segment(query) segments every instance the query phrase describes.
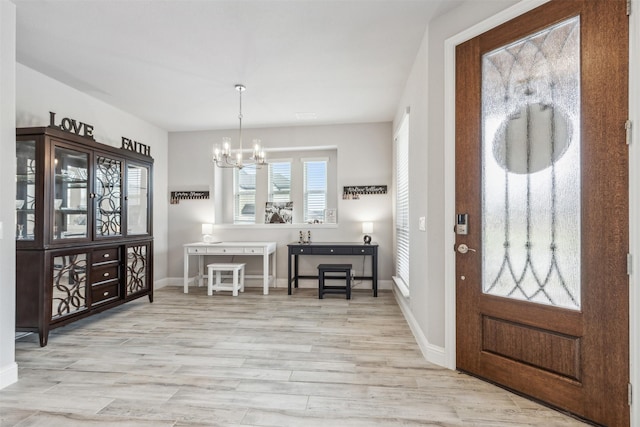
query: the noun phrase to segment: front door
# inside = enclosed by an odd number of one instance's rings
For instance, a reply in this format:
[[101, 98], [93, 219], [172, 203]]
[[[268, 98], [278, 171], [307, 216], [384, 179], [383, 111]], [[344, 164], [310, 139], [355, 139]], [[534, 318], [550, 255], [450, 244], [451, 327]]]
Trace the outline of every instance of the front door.
[[456, 47], [456, 230], [457, 368], [595, 422], [611, 426], [628, 426], [630, 410], [628, 400], [629, 366], [629, 297], [627, 269], [628, 235], [628, 154], [624, 129], [628, 111], [628, 19], [624, 0], [555, 0]]

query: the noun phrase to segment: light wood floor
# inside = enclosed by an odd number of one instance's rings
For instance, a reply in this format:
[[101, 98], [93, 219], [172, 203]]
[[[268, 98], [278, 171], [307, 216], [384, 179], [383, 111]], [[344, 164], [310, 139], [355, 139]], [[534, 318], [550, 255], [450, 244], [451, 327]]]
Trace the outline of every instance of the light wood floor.
[[461, 426], [579, 426], [585, 424], [472, 377], [426, 363], [391, 292], [383, 290], [377, 299], [365, 290], [355, 291], [351, 302], [338, 295], [319, 300], [313, 289], [301, 289], [288, 297], [285, 290], [274, 290], [266, 297], [255, 287], [235, 298], [228, 293], [207, 297], [205, 288], [192, 288], [186, 296], [178, 286], [157, 290], [153, 305], [145, 298], [51, 332], [48, 347], [40, 348], [34, 333], [15, 342], [20, 381], [0, 391], [0, 426], [40, 427], [143, 426], [276, 426], [280, 427]]

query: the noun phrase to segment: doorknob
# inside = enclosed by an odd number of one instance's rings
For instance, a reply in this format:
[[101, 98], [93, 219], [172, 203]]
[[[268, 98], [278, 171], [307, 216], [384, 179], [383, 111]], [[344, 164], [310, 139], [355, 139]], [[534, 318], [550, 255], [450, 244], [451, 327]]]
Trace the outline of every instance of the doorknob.
[[457, 251], [462, 254], [465, 254], [470, 251], [475, 252], [476, 252], [476, 250], [472, 248], [470, 248], [465, 244], [461, 244], [457, 247]]

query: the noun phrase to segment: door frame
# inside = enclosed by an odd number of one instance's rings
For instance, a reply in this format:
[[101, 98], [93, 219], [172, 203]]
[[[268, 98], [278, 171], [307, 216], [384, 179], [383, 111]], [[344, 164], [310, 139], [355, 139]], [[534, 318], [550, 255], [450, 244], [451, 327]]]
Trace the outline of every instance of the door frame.
[[[631, 425], [640, 425], [640, 406], [637, 402], [640, 398], [640, 364], [632, 363], [640, 357], [640, 313], [640, 240], [640, 224], [636, 224], [640, 218], [640, 166], [632, 167], [632, 165], [640, 165], [640, 96], [631, 96], [640, 93], [640, 80], [631, 77], [640, 74], [640, 54], [634, 58], [630, 53], [640, 49], [640, 0], [631, 0], [632, 11], [629, 24], [629, 118], [632, 122], [632, 142], [629, 148], [629, 218], [635, 218], [636, 221], [629, 220], [629, 252], [633, 254], [631, 265], [629, 304], [629, 315], [630, 381], [636, 388], [630, 415]], [[444, 49], [444, 162], [445, 230], [454, 230], [455, 222], [455, 58], [456, 46], [516, 17], [546, 3], [551, 0], [523, 0], [491, 17], [445, 40]], [[445, 235], [444, 249], [445, 257], [445, 362], [447, 368], [456, 370], [456, 300], [455, 253], [452, 249], [455, 245], [455, 234], [452, 232]]]

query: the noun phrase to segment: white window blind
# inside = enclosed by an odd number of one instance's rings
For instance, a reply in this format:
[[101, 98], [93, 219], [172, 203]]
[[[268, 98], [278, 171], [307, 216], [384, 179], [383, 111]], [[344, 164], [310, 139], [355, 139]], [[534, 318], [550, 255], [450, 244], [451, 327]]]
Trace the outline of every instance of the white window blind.
[[407, 115], [401, 125], [395, 139], [396, 157], [396, 260], [396, 276], [408, 289], [409, 285], [409, 171], [409, 139], [408, 126], [409, 119]]
[[312, 222], [316, 220], [324, 221], [324, 214], [327, 204], [327, 159], [303, 159], [304, 168], [304, 223]]
[[287, 202], [291, 201], [291, 161], [269, 161], [269, 171], [268, 175], [269, 185], [268, 201], [273, 202]]
[[249, 165], [239, 169], [234, 169], [234, 223], [241, 224], [255, 223], [255, 216], [256, 208], [255, 204], [256, 196], [256, 170], [255, 165]]

